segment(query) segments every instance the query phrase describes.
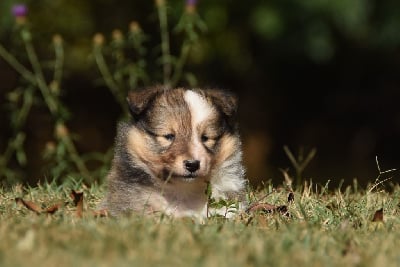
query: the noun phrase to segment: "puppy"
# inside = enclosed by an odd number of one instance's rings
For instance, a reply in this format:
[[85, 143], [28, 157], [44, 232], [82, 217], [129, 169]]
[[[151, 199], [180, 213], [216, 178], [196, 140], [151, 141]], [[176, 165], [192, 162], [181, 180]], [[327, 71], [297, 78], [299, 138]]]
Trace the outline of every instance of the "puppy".
[[161, 212], [176, 217], [188, 216], [202, 218], [207, 217], [207, 184], [211, 186], [212, 197], [216, 199], [237, 198], [242, 198], [245, 186], [244, 171], [242, 160], [241, 144], [235, 119], [237, 100], [229, 93], [219, 90], [186, 89], [184, 88], [168, 89], [161, 87], [155, 87], [132, 92], [128, 95], [128, 102], [133, 120], [129, 123], [121, 123], [118, 128], [115, 147], [115, 152], [111, 170], [107, 178], [108, 182], [108, 192], [103, 206], [114, 216], [131, 211], [148, 214], [148, 213]]

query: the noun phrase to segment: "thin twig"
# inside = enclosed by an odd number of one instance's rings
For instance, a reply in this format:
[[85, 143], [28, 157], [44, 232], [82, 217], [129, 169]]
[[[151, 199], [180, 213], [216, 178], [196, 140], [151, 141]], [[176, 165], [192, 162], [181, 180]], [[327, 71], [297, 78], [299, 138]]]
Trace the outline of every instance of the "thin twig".
[[316, 150], [314, 147], [307, 155], [306, 159], [303, 161], [302, 162], [300, 168], [301, 166], [301, 170], [302, 172], [305, 168], [310, 162], [314, 157], [316, 154]]
[[297, 160], [296, 159], [293, 154], [287, 146], [284, 146], [284, 150], [287, 156], [291, 162], [294, 168], [295, 168], [297, 181], [297, 186], [299, 186], [301, 181], [300, 180], [302, 177], [302, 173], [306, 167], [307, 167], [311, 160], [315, 157], [316, 153], [316, 149], [314, 148], [308, 153], [306, 158], [304, 160], [301, 152]]
[[297, 162], [297, 161], [292, 153], [288, 147], [289, 146], [284, 146], [284, 150], [287, 156], [292, 164], [296, 170], [296, 172], [299, 168], [299, 166]]
[[390, 169], [382, 172], [380, 168], [379, 162], [378, 160], [378, 156], [376, 156], [376, 162], [378, 170], [380, 175], [383, 174], [391, 172], [398, 170], [396, 169]]
[[376, 156], [376, 161], [377, 167], [379, 174], [375, 180], [374, 184], [368, 191], [368, 193], [372, 192], [375, 188], [387, 181], [392, 179], [394, 177], [390, 177], [380, 181], [382, 174], [384, 174], [398, 170], [396, 169], [390, 169], [385, 171], [381, 171], [380, 164], [379, 166], [378, 156]]
[[[377, 187], [387, 181], [392, 179], [394, 177], [389, 177], [385, 179], [378, 182], [377, 179], [374, 184], [368, 191], [368, 193], [370, 193]], [[379, 175], [378, 178], [380, 177]]]

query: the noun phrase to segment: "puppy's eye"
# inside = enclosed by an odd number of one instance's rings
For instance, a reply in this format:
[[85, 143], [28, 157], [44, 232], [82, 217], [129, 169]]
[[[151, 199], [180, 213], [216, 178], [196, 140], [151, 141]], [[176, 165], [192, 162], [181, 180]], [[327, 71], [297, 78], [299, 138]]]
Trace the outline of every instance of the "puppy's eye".
[[173, 141], [175, 139], [175, 135], [171, 133], [169, 134], [163, 135], [164, 138], [169, 141]]
[[205, 143], [206, 142], [210, 139], [209, 138], [207, 135], [202, 135], [201, 138], [201, 142]]

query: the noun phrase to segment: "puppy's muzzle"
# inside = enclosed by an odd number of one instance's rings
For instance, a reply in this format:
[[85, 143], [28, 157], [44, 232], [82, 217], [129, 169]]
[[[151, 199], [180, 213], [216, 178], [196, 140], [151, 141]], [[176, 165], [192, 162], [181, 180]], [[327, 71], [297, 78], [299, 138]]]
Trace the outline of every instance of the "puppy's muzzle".
[[191, 173], [193, 173], [197, 171], [200, 167], [200, 161], [198, 160], [185, 160], [183, 161], [184, 167], [185, 169]]

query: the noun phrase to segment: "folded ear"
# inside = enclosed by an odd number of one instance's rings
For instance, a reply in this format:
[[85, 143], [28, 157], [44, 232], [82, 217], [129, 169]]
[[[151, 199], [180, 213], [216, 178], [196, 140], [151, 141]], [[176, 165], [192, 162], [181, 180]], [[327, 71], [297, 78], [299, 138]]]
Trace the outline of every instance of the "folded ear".
[[220, 111], [228, 117], [232, 117], [232, 116], [236, 115], [238, 106], [238, 101], [236, 96], [232, 93], [227, 91], [216, 89], [206, 89], [205, 92], [206, 96], [210, 98], [211, 100], [217, 107]]
[[135, 120], [137, 120], [141, 114], [145, 111], [156, 97], [166, 89], [160, 86], [154, 86], [156, 87], [151, 87], [138, 90], [132, 91], [129, 92], [127, 98], [128, 103], [130, 112], [134, 119]]

